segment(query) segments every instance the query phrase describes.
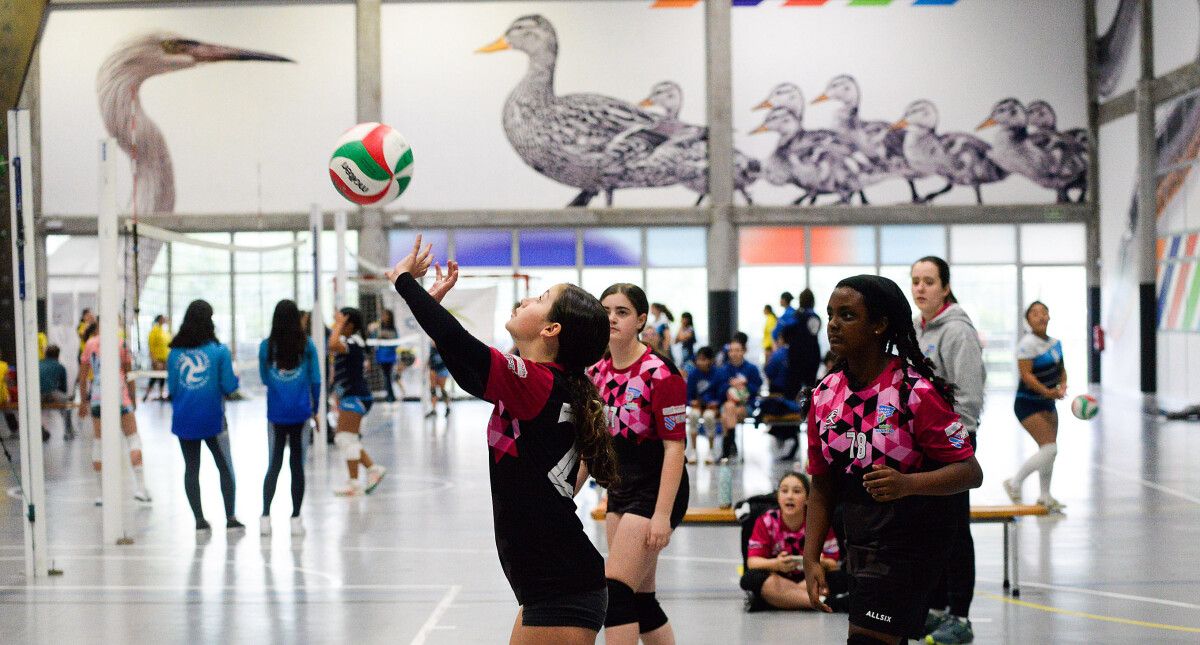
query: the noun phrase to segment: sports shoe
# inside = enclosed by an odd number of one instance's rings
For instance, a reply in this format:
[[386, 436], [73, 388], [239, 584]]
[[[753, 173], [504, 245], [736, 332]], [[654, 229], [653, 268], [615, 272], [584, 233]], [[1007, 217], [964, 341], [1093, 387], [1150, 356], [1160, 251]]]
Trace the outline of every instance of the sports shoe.
[[1038, 504], [1045, 506], [1050, 513], [1055, 514], [1061, 514], [1067, 506], [1051, 496], [1047, 496], [1045, 497], [1040, 497], [1037, 501]]
[[203, 519], [201, 519], [196, 521], [196, 533], [198, 538], [206, 537], [211, 535], [211, 527], [210, 523]]
[[969, 619], [956, 617], [947, 614], [946, 619], [934, 632], [926, 636], [925, 642], [931, 645], [955, 645], [972, 643], [974, 639], [973, 630]]
[[924, 632], [928, 635], [936, 632], [941, 625], [953, 617], [947, 612], [935, 612], [931, 610], [928, 613], [924, 625]]
[[226, 528], [228, 532], [244, 533], [246, 526], [239, 521], [235, 518], [227, 518], [227, 524]]
[[103, 498], [99, 496], [95, 498], [94, 502], [94, 506], [99, 507], [103, 506]]
[[305, 529], [303, 525], [301, 517], [298, 516], [290, 518], [290, 530], [292, 536], [303, 536], [305, 533]]
[[272, 531], [270, 517], [265, 515], [260, 517], [260, 535], [265, 537], [271, 535]]
[[367, 484], [365, 490], [365, 494], [370, 494], [376, 489], [383, 479], [387, 472], [385, 467], [378, 465], [374, 465], [367, 470]]
[[1011, 479], [1005, 479], [1002, 484], [1003, 488], [1013, 504], [1022, 504], [1021, 488]]
[[345, 484], [337, 488], [333, 491], [336, 496], [343, 497], [354, 497], [363, 495], [363, 490], [361, 485], [358, 481], [348, 480]]
[[135, 491], [133, 498], [137, 501], [144, 503], [148, 503], [153, 502], [149, 491], [144, 489], [139, 491]]

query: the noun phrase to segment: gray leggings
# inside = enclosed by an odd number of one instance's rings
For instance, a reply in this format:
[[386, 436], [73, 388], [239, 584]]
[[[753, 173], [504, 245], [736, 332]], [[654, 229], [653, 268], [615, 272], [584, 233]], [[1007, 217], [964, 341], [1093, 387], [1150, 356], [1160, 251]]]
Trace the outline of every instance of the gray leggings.
[[221, 489], [227, 519], [234, 519], [234, 510], [236, 489], [227, 430], [220, 434], [200, 440], [179, 439], [185, 463], [185, 492], [197, 523], [203, 520], [199, 480], [201, 445], [206, 445], [213, 457], [219, 473]]

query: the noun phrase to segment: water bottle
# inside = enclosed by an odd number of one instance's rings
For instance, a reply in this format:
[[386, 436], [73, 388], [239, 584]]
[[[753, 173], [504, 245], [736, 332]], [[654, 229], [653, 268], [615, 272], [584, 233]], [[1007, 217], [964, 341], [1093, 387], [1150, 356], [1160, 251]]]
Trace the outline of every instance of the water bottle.
[[718, 499], [719, 507], [723, 509], [727, 509], [732, 507], [733, 497], [733, 475], [731, 466], [728, 458], [722, 458], [719, 463], [718, 478]]

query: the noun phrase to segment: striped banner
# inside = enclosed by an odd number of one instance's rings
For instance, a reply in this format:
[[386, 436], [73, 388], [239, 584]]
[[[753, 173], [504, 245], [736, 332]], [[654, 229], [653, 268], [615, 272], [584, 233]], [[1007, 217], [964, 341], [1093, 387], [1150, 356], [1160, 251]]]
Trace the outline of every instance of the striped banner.
[[[955, 4], [960, 0], [792, 0], [784, 0], [776, 6], [789, 7], [821, 7], [831, 4], [843, 4], [848, 7], [878, 7], [909, 3], [913, 6], [950, 6]], [[652, 3], [651, 8], [658, 9], [682, 9], [691, 8], [701, 4], [701, 0], [656, 0]], [[730, 0], [733, 7], [757, 7], [764, 4], [765, 0]], [[777, 1], [767, 4], [776, 5]]]
[[1158, 239], [1160, 263], [1158, 270], [1158, 320], [1160, 330], [1200, 332], [1200, 232], [1191, 232]]

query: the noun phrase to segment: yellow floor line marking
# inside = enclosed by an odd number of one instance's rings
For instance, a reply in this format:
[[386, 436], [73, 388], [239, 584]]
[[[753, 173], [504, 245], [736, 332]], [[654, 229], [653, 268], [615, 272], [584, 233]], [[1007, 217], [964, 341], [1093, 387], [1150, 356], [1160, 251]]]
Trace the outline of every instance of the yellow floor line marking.
[[1189, 633], [1200, 633], [1200, 628], [1149, 622], [1131, 619], [1094, 614], [1061, 608], [1020, 600], [985, 592], [977, 592], [977, 595], [1019, 606], [1053, 613], [1102, 621], [1156, 629]]

